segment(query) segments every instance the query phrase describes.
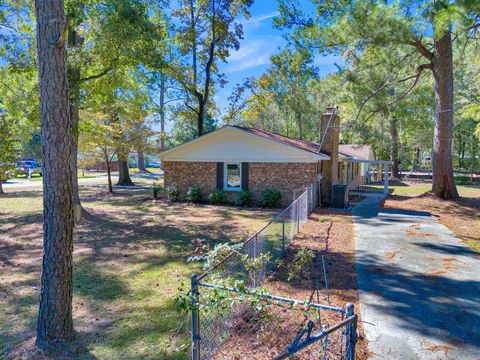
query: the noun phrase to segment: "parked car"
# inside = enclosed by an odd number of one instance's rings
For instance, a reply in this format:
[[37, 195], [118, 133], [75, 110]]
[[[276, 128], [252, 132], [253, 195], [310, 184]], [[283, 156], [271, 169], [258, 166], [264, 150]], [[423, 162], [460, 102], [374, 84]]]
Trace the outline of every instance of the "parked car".
[[32, 175], [33, 174], [38, 174], [42, 177], [42, 169], [40, 164], [33, 160], [20, 160], [19, 162], [18, 160], [15, 170], [16, 175], [25, 175], [28, 177]]

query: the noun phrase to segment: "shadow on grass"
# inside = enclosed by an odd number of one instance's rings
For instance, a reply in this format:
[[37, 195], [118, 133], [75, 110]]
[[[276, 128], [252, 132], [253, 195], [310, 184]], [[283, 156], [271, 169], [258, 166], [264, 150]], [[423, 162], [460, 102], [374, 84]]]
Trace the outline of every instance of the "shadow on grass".
[[[75, 341], [61, 349], [53, 359], [137, 358], [143, 356], [158, 359], [186, 359], [189, 340], [184, 316], [178, 314], [172, 298], [180, 281], [187, 280], [190, 273], [199, 269], [199, 264], [186, 263], [186, 259], [195, 253], [198, 240], [210, 246], [231, 240], [232, 233], [238, 235], [239, 223], [234, 218], [234, 208], [215, 207], [207, 205], [173, 204], [152, 201], [151, 194], [145, 191], [118, 192], [111, 196], [106, 192], [82, 189], [82, 200], [87, 211], [85, 218], [75, 230], [74, 275], [74, 296], [76, 304], [85, 315], [76, 320], [79, 335]], [[0, 239], [0, 265], [11, 271], [36, 274], [35, 280], [0, 283], [0, 290], [8, 307], [13, 308], [11, 322], [21, 317], [28, 318], [24, 326], [12, 331], [7, 340], [1, 339], [2, 343], [10, 342], [21, 337], [21, 330], [35, 328], [38, 299], [42, 244], [42, 218], [40, 213], [17, 214], [13, 213], [0, 219], [0, 228], [6, 227], [8, 238]], [[10, 198], [32, 198], [41, 196], [41, 192], [23, 191], [9, 194]], [[252, 220], [268, 219], [265, 213], [245, 210], [245, 216]], [[20, 295], [25, 289], [37, 288], [26, 296]], [[105, 208], [95, 206], [104, 203]], [[209, 213], [209, 219], [202, 217]], [[4, 325], [0, 318], [0, 328]]]

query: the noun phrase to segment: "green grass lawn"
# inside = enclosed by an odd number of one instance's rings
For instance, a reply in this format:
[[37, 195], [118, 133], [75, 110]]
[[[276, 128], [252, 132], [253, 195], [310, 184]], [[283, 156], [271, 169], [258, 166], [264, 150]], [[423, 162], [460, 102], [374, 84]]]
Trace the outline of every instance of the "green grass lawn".
[[148, 190], [117, 191], [112, 196], [103, 190], [82, 189], [82, 202], [89, 214], [75, 230], [74, 269], [74, 294], [73, 305], [75, 328], [78, 333], [77, 340], [69, 346], [62, 348], [51, 358], [35, 352], [33, 344], [39, 293], [42, 250], [41, 191], [24, 191], [10, 192], [0, 198], [0, 315], [0, 358], [18, 358], [41, 359], [57, 358], [76, 359], [187, 359], [189, 346], [189, 318], [177, 313], [174, 300], [179, 285], [188, 280], [191, 273], [200, 271], [200, 264], [185, 261], [201, 246], [210, 247], [219, 242], [239, 241], [258, 228], [272, 216], [274, 212], [202, 205], [174, 204], [153, 200]]
[[[431, 191], [432, 187], [431, 183], [415, 182], [405, 182], [405, 185], [399, 185], [389, 186], [389, 193], [393, 195], [410, 196], [418, 196], [427, 192]], [[466, 197], [480, 197], [480, 184], [476, 184], [474, 185], [457, 185], [457, 188], [461, 196]], [[380, 187], [383, 188], [383, 186]]]

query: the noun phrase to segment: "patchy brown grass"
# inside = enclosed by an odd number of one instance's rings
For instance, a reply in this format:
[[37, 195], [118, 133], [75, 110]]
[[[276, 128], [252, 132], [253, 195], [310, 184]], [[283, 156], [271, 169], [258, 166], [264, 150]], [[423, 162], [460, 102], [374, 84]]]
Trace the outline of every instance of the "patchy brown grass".
[[187, 318], [177, 313], [174, 301], [179, 284], [188, 279], [191, 273], [200, 271], [199, 264], [185, 261], [200, 246], [208, 248], [219, 242], [239, 241], [266, 222], [274, 213], [265, 210], [190, 204], [184, 203], [174, 204], [159, 200], [152, 200], [148, 191], [141, 190], [129, 191], [123, 190], [109, 195], [106, 191], [82, 189], [82, 202], [89, 214], [75, 230], [74, 243], [74, 292], [73, 307], [75, 328], [78, 334], [76, 340], [59, 348], [53, 354], [45, 354], [34, 349], [34, 340], [39, 291], [42, 254], [42, 239], [41, 192], [29, 191], [10, 192], [0, 199], [0, 359], [7, 359], [188, 359], [189, 327]]
[[[438, 221], [447, 227], [458, 237], [462, 239], [475, 251], [480, 252], [480, 188], [476, 187], [459, 187], [461, 198], [453, 200], [443, 200], [428, 192], [419, 195], [412, 191], [406, 195], [392, 195], [387, 198], [384, 207], [429, 212], [438, 219]], [[427, 236], [430, 234], [421, 234], [411, 229], [412, 235], [419, 236]], [[412, 184], [411, 187], [415, 188], [416, 185]]]

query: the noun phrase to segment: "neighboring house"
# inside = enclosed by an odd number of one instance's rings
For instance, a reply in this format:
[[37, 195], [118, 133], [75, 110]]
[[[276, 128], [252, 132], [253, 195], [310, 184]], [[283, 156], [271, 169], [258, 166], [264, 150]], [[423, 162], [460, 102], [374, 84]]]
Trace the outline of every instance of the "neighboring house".
[[288, 137], [259, 129], [228, 125], [184, 144], [166, 151], [159, 155], [164, 167], [164, 186], [177, 185], [184, 198], [189, 187], [197, 185], [206, 195], [216, 189], [223, 189], [232, 201], [237, 191], [246, 190], [251, 191], [256, 202], [260, 202], [262, 191], [270, 186], [281, 191], [284, 205], [290, 203], [298, 191], [321, 179], [321, 191], [322, 203], [331, 204], [331, 185], [341, 183], [347, 184], [354, 183], [361, 184], [366, 174], [366, 165], [361, 163], [370, 160], [372, 156], [370, 145], [339, 145], [339, 118], [331, 107], [321, 118], [321, 134], [322, 144]]

